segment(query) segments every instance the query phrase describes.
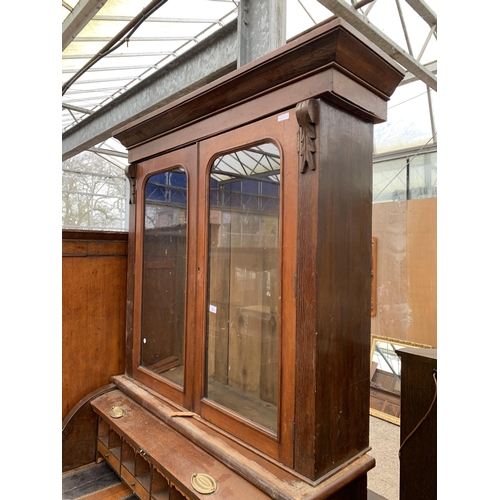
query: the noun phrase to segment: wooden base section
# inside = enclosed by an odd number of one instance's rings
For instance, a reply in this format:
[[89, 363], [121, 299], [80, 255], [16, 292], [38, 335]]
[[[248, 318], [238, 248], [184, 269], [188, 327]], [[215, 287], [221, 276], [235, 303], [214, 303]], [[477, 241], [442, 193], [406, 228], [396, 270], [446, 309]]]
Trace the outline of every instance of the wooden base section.
[[[139, 498], [152, 499], [173, 498], [202, 499], [208, 495], [197, 492], [191, 482], [193, 474], [208, 474], [216, 481], [217, 490], [209, 495], [213, 500], [222, 499], [255, 500], [271, 498], [282, 500], [367, 500], [367, 481], [366, 474], [375, 464], [375, 460], [367, 455], [359, 456], [340, 470], [319, 481], [312, 482], [275, 462], [271, 461], [217, 431], [193, 413], [186, 412], [185, 416], [164, 400], [152, 394], [125, 377], [114, 377], [121, 390], [112, 391], [92, 401], [92, 407], [99, 417], [98, 444], [98, 459], [107, 461]], [[125, 416], [118, 418], [111, 418], [110, 411], [115, 406], [125, 409]]]
[[400, 500], [434, 500], [438, 498], [437, 491], [437, 349], [404, 348], [397, 351], [401, 359], [401, 378], [402, 382], [401, 395], [400, 465]]

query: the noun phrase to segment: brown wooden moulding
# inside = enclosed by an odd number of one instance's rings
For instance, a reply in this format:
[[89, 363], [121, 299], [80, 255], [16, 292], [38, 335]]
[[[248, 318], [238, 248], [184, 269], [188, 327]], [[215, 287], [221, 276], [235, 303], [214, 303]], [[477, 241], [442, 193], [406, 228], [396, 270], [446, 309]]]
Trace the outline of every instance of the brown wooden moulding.
[[[329, 84], [322, 88], [320, 94], [324, 94], [340, 105], [357, 111], [376, 124], [386, 120], [386, 108], [374, 106], [381, 112], [375, 113], [368, 101], [375, 99], [387, 101], [402, 78], [403, 72], [397, 64], [367, 40], [356, 30], [341, 19], [335, 19], [323, 26], [250, 63], [204, 87], [121, 128], [113, 134], [123, 145], [130, 149], [158, 137], [249, 101], [255, 108], [257, 98], [278, 89], [283, 89], [292, 83], [315, 75], [329, 68], [334, 69]], [[268, 102], [260, 111], [260, 117], [280, 110]], [[212, 129], [206, 136], [220, 131]]]

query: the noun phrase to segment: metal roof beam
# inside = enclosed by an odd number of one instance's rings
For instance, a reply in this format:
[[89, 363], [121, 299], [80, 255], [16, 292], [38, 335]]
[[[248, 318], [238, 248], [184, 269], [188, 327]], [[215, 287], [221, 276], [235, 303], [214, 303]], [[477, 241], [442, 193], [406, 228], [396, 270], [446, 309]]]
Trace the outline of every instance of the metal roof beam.
[[[156, 41], [160, 42], [169, 41], [191, 41], [196, 42], [197, 38], [193, 36], [185, 36], [147, 37], [136, 37], [134, 36], [130, 38], [130, 42], [147, 42]], [[113, 40], [113, 37], [101, 37], [83, 36], [81, 37], [77, 37], [73, 40], [76, 42], [109, 42]]]
[[[419, 79], [415, 77], [412, 73], [408, 72], [403, 79], [400, 84], [400, 86], [405, 85], [409, 83], [412, 83], [419, 80]], [[427, 63], [423, 66], [433, 74], [437, 74], [437, 61]]]
[[286, 19], [286, 0], [241, 0], [239, 8], [245, 14], [232, 21], [145, 79], [111, 102], [63, 133], [62, 148], [64, 160], [109, 138], [114, 130], [142, 116], [235, 69], [238, 64], [248, 63], [286, 43], [285, 23]]
[[[198, 23], [207, 24], [220, 23], [220, 20], [215, 18], [174, 18], [156, 17], [152, 16], [145, 20], [145, 23], [159, 22], [164, 23]], [[93, 20], [98, 21], [108, 21], [115, 22], [113, 21], [129, 22], [134, 18], [131, 16], [124, 16], [102, 15], [98, 15], [94, 16]]]
[[89, 149], [89, 151], [105, 155], [114, 156], [122, 158], [128, 158], [128, 154], [125, 152], [120, 152], [108, 149], [94, 147]]
[[78, 90], [74, 89], [70, 90], [66, 95], [69, 96], [79, 94], [87, 94], [92, 95], [92, 93], [99, 93], [103, 94], [103, 98], [106, 98], [110, 93], [109, 98], [113, 94], [118, 91], [127, 88], [124, 84], [123, 86], [104, 87], [100, 88], [82, 89]]
[[238, 67], [242, 66], [270, 52], [286, 43], [286, 0], [240, 0], [238, 18], [238, 34], [239, 40]]
[[[109, 78], [96, 79], [88, 80], [80, 80], [76, 82], [75, 81], [74, 88], [78, 85], [92, 84], [99, 83], [108, 82], [112, 82], [125, 81], [130, 82], [131, 78], [130, 76], [121, 76], [123, 77]], [[71, 93], [71, 90], [67, 90], [69, 91], [65, 94], [67, 95]]]
[[435, 12], [422, 0], [405, 0], [414, 10], [431, 28], [437, 25], [437, 16]]
[[62, 107], [65, 109], [76, 111], [85, 114], [90, 114], [93, 112], [83, 108], [67, 104], [63, 104]]
[[[176, 51], [161, 51], [157, 52], [138, 52], [112, 53], [108, 54], [105, 58], [127, 58], [152, 56], [154, 57], [159, 56], [163, 56], [176, 55]], [[63, 54], [62, 58], [63, 60], [80, 59], [91, 59], [96, 54]]]
[[65, 160], [109, 138], [114, 130], [166, 104], [187, 93], [228, 73], [236, 68], [238, 48], [237, 19], [235, 19], [184, 53], [149, 77], [128, 90], [124, 95], [116, 98], [110, 103], [92, 114], [64, 133], [62, 137], [62, 159]]
[[335, 14], [344, 19], [372, 42], [416, 77], [422, 81], [432, 89], [437, 91], [437, 77], [423, 65], [400, 47], [380, 30], [370, 23], [364, 18], [352, 7], [342, 0], [317, 0], [323, 5]]
[[62, 27], [62, 50], [64, 51], [77, 35], [100, 9], [106, 4], [107, 0], [79, 0], [76, 6], [63, 22]]
[[[106, 67], [93, 67], [86, 70], [86, 73], [96, 72], [117, 71], [126, 70], [145, 69], [149, 69], [153, 66], [149, 65], [135, 65], [133, 66], [122, 66], [110, 67], [112, 66]], [[71, 69], [61, 71], [64, 74], [75, 74], [77, 70]]]

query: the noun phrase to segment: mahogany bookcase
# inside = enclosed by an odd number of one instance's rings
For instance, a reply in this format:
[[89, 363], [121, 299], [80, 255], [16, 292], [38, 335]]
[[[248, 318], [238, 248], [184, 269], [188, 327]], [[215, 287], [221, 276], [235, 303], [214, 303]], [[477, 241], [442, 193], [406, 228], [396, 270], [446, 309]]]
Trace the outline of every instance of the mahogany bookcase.
[[[118, 130], [114, 135], [128, 150], [130, 164], [127, 174], [131, 183], [126, 348], [126, 373], [111, 380], [118, 388], [92, 401], [100, 420], [99, 452], [143, 498], [200, 497], [200, 480], [214, 498], [266, 498], [366, 499], [366, 473], [375, 465], [369, 451], [372, 172], [373, 124], [386, 121], [387, 102], [404, 75], [397, 65], [344, 21], [335, 19], [268, 54]], [[139, 463], [140, 474], [124, 466], [123, 452], [127, 463]], [[106, 443], [114, 442], [114, 455]]]

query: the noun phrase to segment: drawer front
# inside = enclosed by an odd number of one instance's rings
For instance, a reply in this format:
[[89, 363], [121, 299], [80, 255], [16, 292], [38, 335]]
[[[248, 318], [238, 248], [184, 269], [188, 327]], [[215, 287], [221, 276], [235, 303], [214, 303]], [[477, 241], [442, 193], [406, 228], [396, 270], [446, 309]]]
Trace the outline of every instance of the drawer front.
[[123, 468], [121, 474], [122, 479], [125, 481], [138, 497], [142, 500], [149, 500], [149, 493], [138, 481], [127, 469]]
[[120, 474], [120, 463], [117, 457], [110, 452], [104, 445], [104, 444], [99, 441], [97, 447], [98, 451], [104, 458], [113, 469], [119, 474]]

